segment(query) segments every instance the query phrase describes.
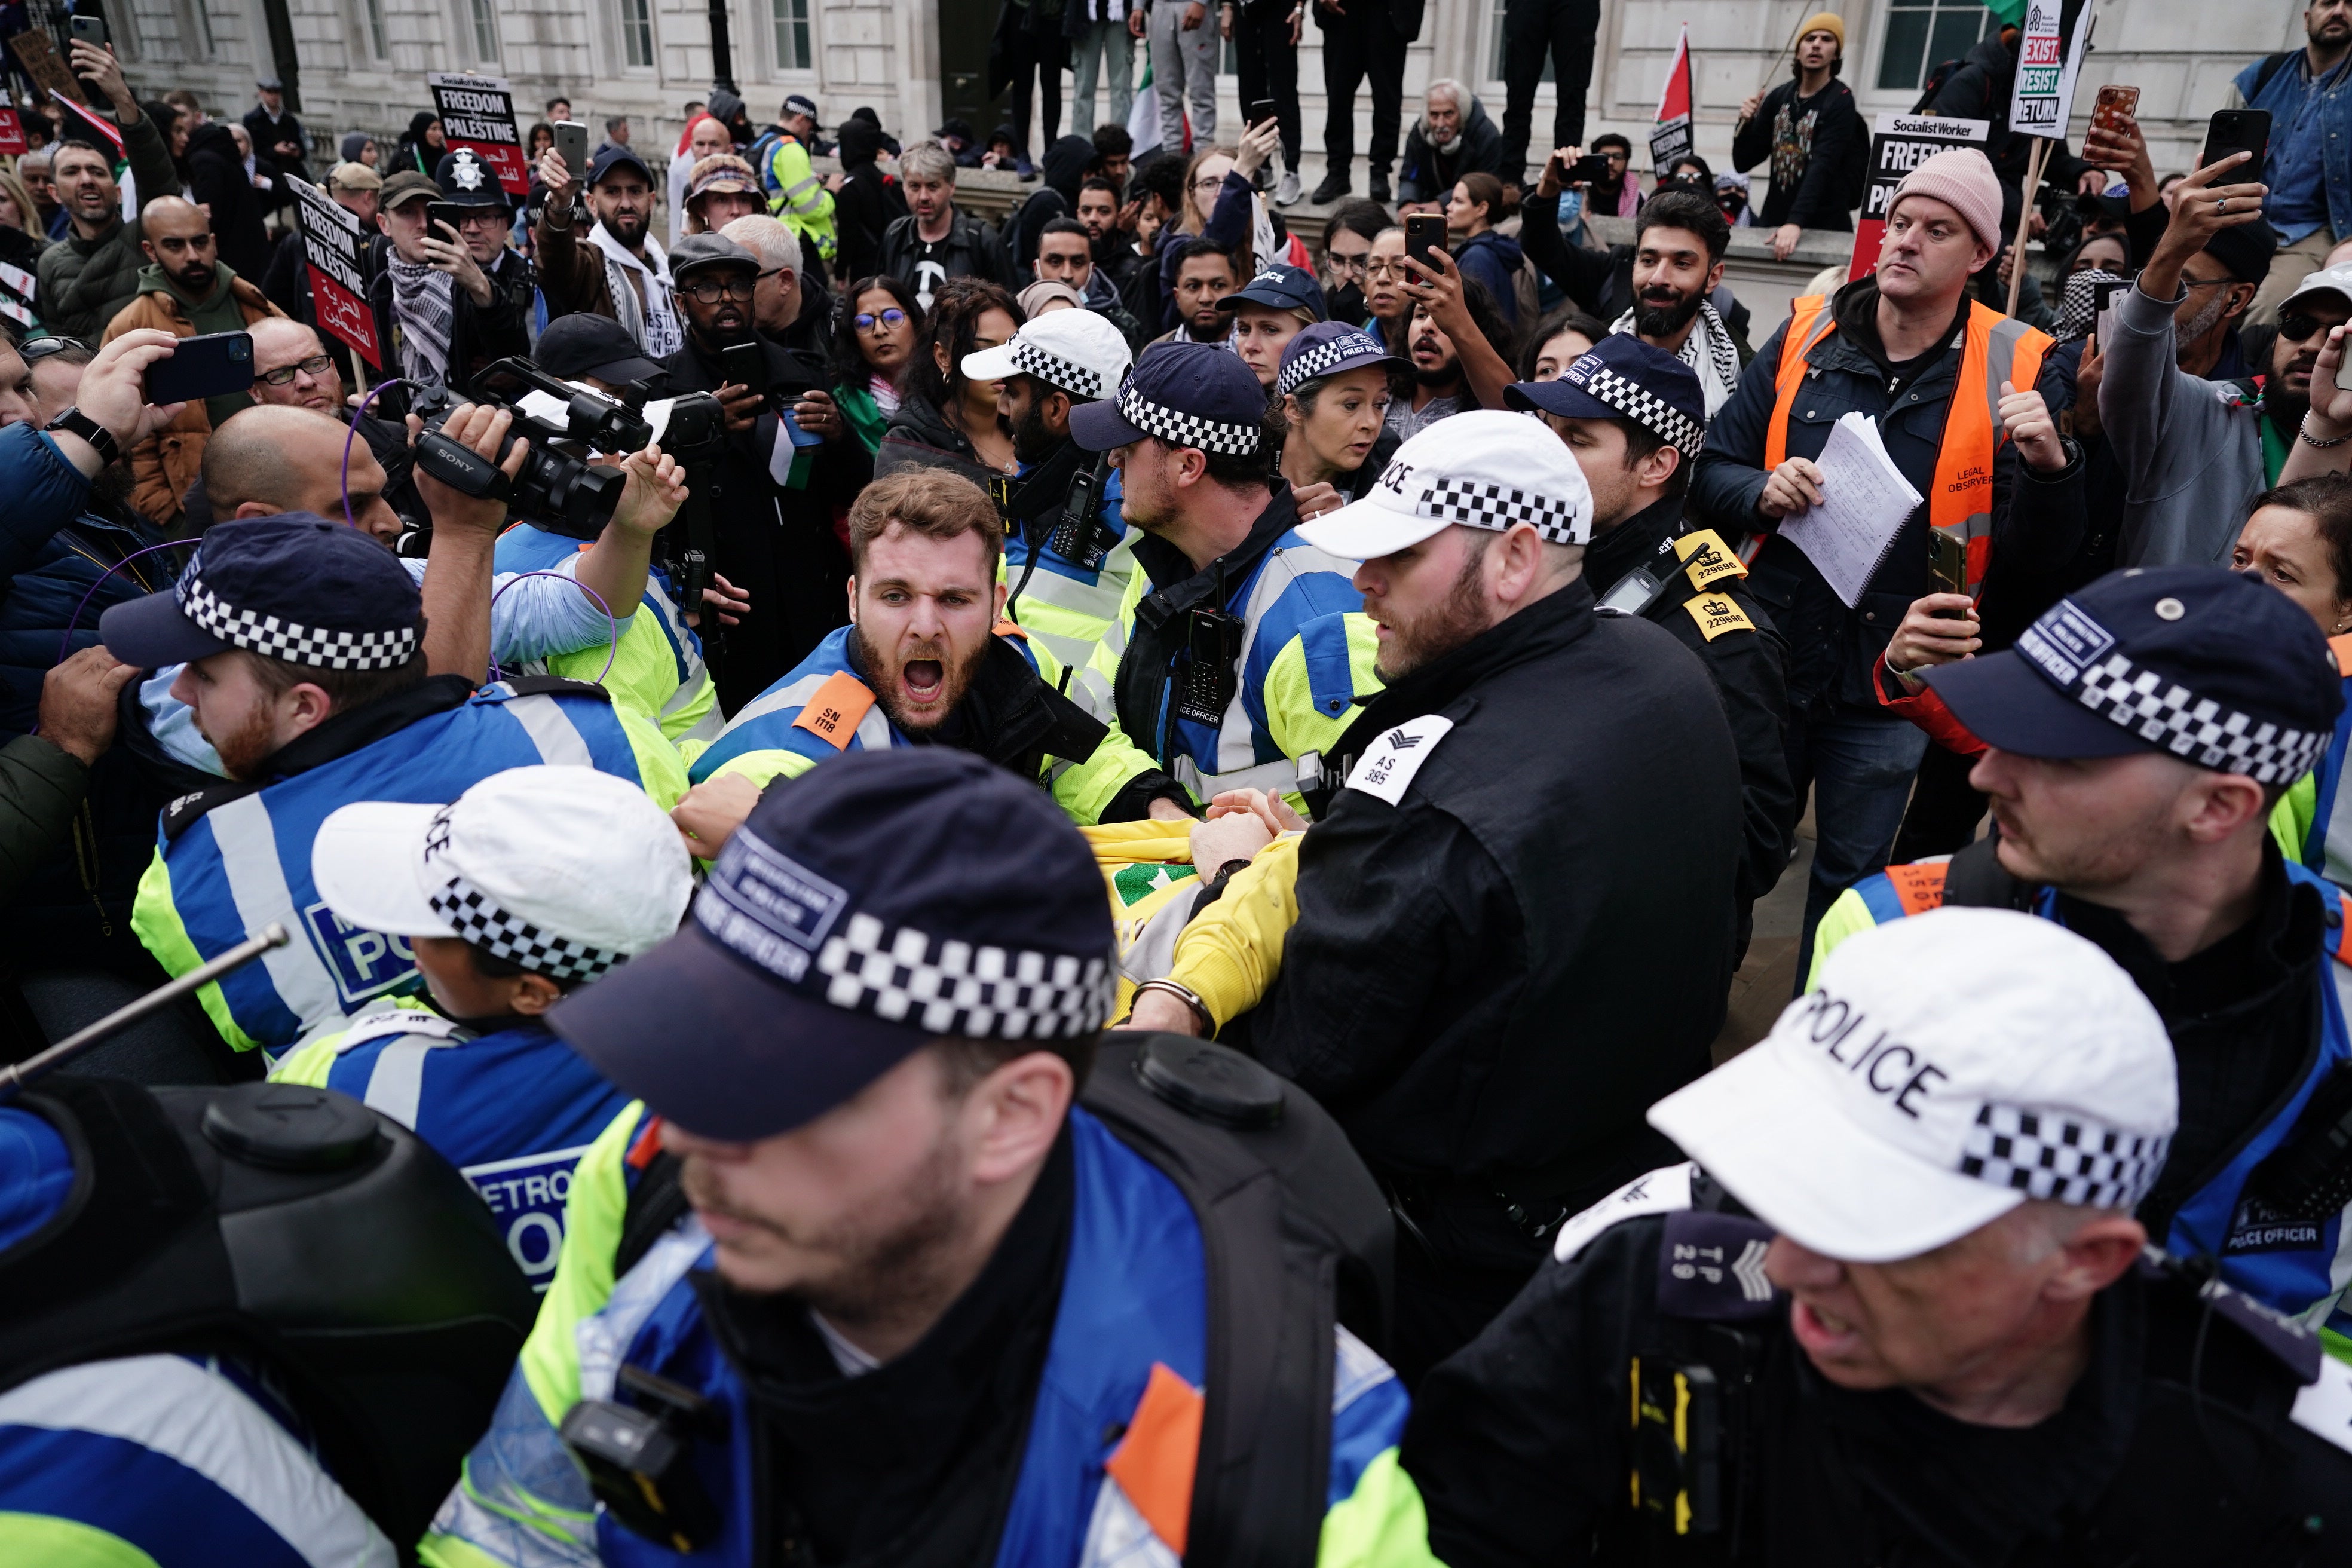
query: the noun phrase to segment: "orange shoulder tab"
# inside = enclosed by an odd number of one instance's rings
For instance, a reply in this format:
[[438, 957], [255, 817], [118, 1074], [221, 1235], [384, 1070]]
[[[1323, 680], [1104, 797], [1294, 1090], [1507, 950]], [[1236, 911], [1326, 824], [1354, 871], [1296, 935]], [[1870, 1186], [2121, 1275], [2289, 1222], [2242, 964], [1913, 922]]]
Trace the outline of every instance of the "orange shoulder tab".
[[871, 689], [855, 675], [845, 669], [832, 674], [809, 700], [793, 725], [809, 731], [845, 752], [859, 725], [877, 700]]
[[1163, 1363], [1154, 1362], [1144, 1393], [1130, 1418], [1126, 1434], [1104, 1467], [1155, 1534], [1180, 1558], [1184, 1554], [1204, 1405], [1204, 1394]]
[[624, 1163], [631, 1169], [644, 1172], [661, 1152], [663, 1146], [661, 1135], [663, 1119], [658, 1116], [648, 1116], [625, 1154]]
[[2352, 633], [2328, 638], [2328, 645], [2335, 657], [2340, 674], [2352, 677]]
[[2352, 965], [2352, 894], [2339, 888], [2334, 889], [2339, 903], [2339, 918], [2333, 934], [2332, 953], [2338, 962]]
[[1001, 620], [992, 628], [994, 635], [1001, 637], [1015, 637], [1024, 641], [1028, 640], [1029, 635], [1026, 630], [1015, 623], [1006, 620]]
[[1939, 908], [1942, 902], [1948, 865], [1945, 862], [1887, 866], [1885, 872], [1906, 917]]

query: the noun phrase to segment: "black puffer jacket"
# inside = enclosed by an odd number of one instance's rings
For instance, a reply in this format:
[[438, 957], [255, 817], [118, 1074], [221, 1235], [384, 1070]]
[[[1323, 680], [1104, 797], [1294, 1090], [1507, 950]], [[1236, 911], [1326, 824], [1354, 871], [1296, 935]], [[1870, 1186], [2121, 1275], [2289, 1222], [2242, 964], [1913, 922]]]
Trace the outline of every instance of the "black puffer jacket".
[[241, 278], [257, 281], [266, 276], [271, 258], [271, 247], [264, 226], [264, 216], [271, 204], [252, 184], [228, 123], [214, 120], [195, 129], [189, 141], [186, 154], [190, 175], [190, 199], [209, 206], [212, 231], [217, 239], [219, 258]]

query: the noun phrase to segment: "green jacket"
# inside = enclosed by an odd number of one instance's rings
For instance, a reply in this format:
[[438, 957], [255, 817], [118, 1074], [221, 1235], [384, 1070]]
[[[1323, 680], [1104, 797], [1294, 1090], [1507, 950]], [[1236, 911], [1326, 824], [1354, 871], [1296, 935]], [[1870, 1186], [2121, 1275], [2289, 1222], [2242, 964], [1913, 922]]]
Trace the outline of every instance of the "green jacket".
[[[87, 241], [72, 231], [41, 254], [37, 270], [38, 315], [53, 331], [96, 344], [111, 321], [137, 295], [139, 273], [148, 261], [141, 248], [141, 227], [136, 218], [116, 224], [100, 238]], [[129, 163], [141, 204], [184, 192], [165, 142], [151, 119], [143, 116], [122, 128]]]
[[89, 768], [51, 742], [34, 735], [21, 735], [0, 747], [0, 898], [10, 897], [33, 868], [50, 857], [65, 839], [88, 787]]

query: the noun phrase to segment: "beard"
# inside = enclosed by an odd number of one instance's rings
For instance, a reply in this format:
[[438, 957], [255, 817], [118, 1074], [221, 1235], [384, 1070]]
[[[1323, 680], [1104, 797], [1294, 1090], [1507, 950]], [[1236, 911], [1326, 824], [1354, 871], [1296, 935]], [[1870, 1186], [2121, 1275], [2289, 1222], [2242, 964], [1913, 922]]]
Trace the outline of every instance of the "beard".
[[[904, 646], [901, 657], [887, 658], [869, 641], [862, 626], [853, 624], [849, 632], [856, 661], [891, 723], [909, 736], [926, 736], [952, 718], [970, 690], [989, 651], [985, 641], [959, 661], [951, 646], [943, 639], [927, 639]], [[908, 695], [908, 665], [935, 664], [940, 689], [939, 699], [918, 709]]]
[[1384, 682], [1392, 682], [1460, 647], [1489, 627], [1479, 593], [1478, 579], [1485, 553], [1485, 544], [1475, 545], [1444, 598], [1433, 608], [1412, 620], [1388, 620], [1391, 637], [1376, 656], [1376, 672]]
[[174, 282], [194, 299], [201, 300], [213, 291], [216, 277], [214, 265], [190, 263], [172, 275]]
[[1016, 458], [1024, 463], [1037, 463], [1049, 457], [1060, 444], [1061, 439], [1049, 429], [1043, 417], [1041, 398], [1033, 396], [1017, 419], [1009, 421], [999, 416], [999, 426], [1012, 440]]
[[1439, 388], [1454, 385], [1461, 379], [1461, 372], [1458, 358], [1450, 358], [1438, 366], [1431, 368], [1423, 368], [1416, 365], [1413, 373], [1416, 382], [1423, 386]]
[[1672, 304], [1661, 304], [1645, 297], [1636, 300], [1634, 326], [1637, 335], [1646, 339], [1670, 336], [1679, 331], [1696, 317], [1704, 298], [1696, 292], [1685, 296], [1677, 292]]
[[248, 715], [241, 728], [223, 737], [205, 736], [213, 745], [229, 778], [241, 783], [253, 780], [278, 748], [274, 737], [274, 728], [267, 707], [257, 705]]
[[89, 492], [92, 499], [103, 508], [116, 508], [127, 506], [135, 488], [135, 480], [127, 460], [119, 460], [106, 466], [91, 482]]
[[2187, 325], [2179, 328], [2175, 342], [2185, 346], [2198, 342], [2219, 322], [2229, 303], [2230, 289], [2217, 287]]
[[626, 248], [634, 252], [641, 247], [647, 232], [647, 218], [645, 215], [616, 213], [612, 216], [600, 219], [608, 231]]

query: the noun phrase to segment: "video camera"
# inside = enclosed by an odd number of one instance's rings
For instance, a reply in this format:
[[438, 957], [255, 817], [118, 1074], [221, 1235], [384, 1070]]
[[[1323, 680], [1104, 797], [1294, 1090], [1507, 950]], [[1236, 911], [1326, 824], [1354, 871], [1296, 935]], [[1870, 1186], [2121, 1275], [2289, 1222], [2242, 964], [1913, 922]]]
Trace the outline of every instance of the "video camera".
[[[415, 467], [469, 496], [506, 500], [520, 514], [593, 539], [611, 518], [626, 479], [620, 468], [589, 462], [555, 444], [567, 440], [593, 451], [624, 453], [640, 450], [652, 439], [650, 427], [637, 412], [617, 399], [549, 376], [526, 358], [511, 357], [495, 362], [477, 378], [475, 401], [507, 406], [516, 418], [494, 458], [482, 457], [443, 432], [450, 414], [466, 400], [447, 387], [429, 387], [417, 397], [412, 409], [425, 419], [425, 429], [415, 443]], [[523, 411], [520, 401], [533, 391], [544, 393], [566, 407], [562, 425]], [[500, 469], [518, 438], [530, 440], [524, 464], [510, 480]]]

